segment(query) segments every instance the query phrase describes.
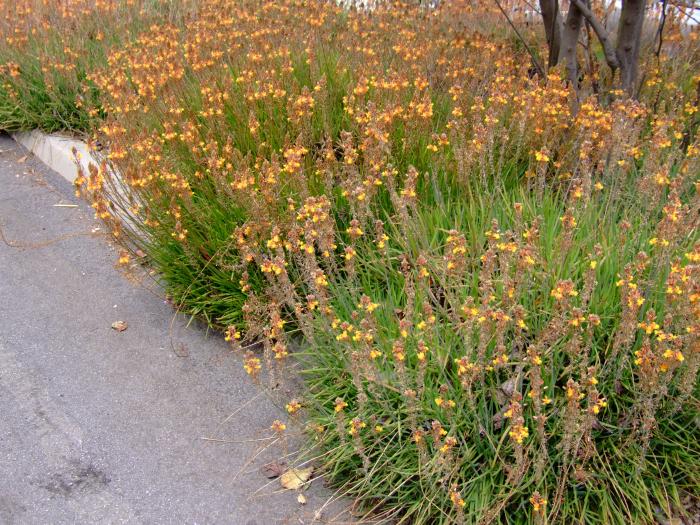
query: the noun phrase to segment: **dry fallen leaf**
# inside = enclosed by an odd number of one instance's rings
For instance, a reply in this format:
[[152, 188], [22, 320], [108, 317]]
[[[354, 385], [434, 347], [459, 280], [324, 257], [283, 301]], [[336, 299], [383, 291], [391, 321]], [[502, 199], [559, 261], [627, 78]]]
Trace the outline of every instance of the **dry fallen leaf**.
[[264, 465], [261, 469], [262, 474], [269, 479], [273, 479], [279, 477], [287, 468], [286, 462], [273, 461]]
[[28, 156], [26, 155], [17, 160], [17, 163], [23, 163], [27, 160]]
[[306, 504], [307, 501], [305, 496], [301, 493], [299, 495], [298, 493], [297, 500], [298, 502], [303, 505]]
[[172, 346], [174, 352], [176, 356], [181, 357], [188, 357], [189, 355], [188, 349], [186, 344], [184, 342], [180, 342]]
[[124, 331], [128, 328], [128, 324], [124, 321], [119, 320], [112, 323], [111, 328], [119, 332], [123, 332]]
[[288, 470], [280, 476], [280, 482], [283, 488], [293, 490], [299, 489], [302, 486], [309, 480], [314, 467], [307, 467], [309, 468], [301, 469], [293, 468]]

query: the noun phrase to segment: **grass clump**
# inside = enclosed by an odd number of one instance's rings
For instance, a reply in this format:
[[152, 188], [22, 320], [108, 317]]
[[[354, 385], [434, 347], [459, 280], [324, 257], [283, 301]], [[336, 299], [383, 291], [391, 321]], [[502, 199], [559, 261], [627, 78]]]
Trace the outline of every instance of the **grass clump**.
[[[277, 386], [288, 381], [291, 345], [301, 341], [304, 349], [294, 357], [306, 382], [302, 394], [287, 404], [288, 413], [308, 431], [327, 478], [357, 500], [369, 517], [411, 523], [646, 523], [684, 515], [684, 500], [698, 498], [699, 245], [698, 240], [700, 147], [697, 136], [697, 39], [685, 37], [672, 19], [659, 57], [644, 53], [647, 73], [638, 100], [629, 100], [600, 80], [594, 65], [577, 94], [552, 69], [546, 78], [533, 77], [529, 53], [504, 27], [500, 12], [490, 6], [453, 2], [434, 9], [394, 2], [367, 12], [322, 2], [271, 2], [214, 0], [197, 4], [185, 26], [164, 21], [145, 28], [121, 48], [107, 51], [106, 65], [88, 73], [104, 116], [95, 135], [109, 152], [104, 164], [78, 176], [77, 191], [90, 197], [97, 214], [139, 259], [150, 258], [177, 306], [223, 328], [252, 378]], [[540, 27], [522, 27], [521, 35], [542, 55]], [[261, 342], [262, 354], [249, 350], [252, 341]], [[132, 263], [126, 250], [119, 262]]]

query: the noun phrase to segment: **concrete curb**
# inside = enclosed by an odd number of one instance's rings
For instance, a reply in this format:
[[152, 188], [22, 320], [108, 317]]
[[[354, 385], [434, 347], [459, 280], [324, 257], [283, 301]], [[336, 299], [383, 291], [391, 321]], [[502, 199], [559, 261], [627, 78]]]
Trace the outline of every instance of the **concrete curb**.
[[[47, 167], [58, 174], [73, 185], [78, 173], [75, 156], [73, 152], [74, 147], [79, 155], [79, 162], [85, 176], [89, 173], [88, 168], [91, 164], [97, 167], [103, 162], [87, 143], [76, 138], [58, 134], [48, 134], [39, 130], [33, 130], [26, 132], [18, 132], [11, 135], [14, 140], [30, 152]], [[119, 197], [129, 201], [123, 187], [118, 184], [111, 188]], [[135, 227], [131, 219], [127, 217], [121, 217], [122, 224], [129, 226], [136, 233], [140, 228]], [[118, 172], [109, 171], [117, 180], [121, 182]]]
[[99, 162], [85, 142], [73, 138], [55, 134], [47, 134], [37, 130], [26, 132], [20, 132], [12, 134], [13, 139], [23, 146], [50, 168], [72, 183], [77, 178], [77, 169], [73, 153], [73, 147], [79, 152], [81, 164], [86, 173], [90, 163], [99, 166]]

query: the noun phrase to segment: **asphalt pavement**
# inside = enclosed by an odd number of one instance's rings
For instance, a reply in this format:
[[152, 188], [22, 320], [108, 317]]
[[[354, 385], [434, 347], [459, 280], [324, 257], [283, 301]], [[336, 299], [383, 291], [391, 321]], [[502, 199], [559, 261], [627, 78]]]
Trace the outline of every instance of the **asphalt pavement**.
[[[282, 454], [276, 446], [261, 452], [272, 421], [284, 414], [248, 379], [237, 356], [231, 353], [221, 336], [177, 316], [157, 291], [115, 269], [117, 253], [109, 243], [88, 205], [75, 198], [70, 184], [52, 172], [6, 135], [0, 135], [0, 444], [0, 524], [96, 524], [100, 523], [189, 524], [217, 523], [250, 525], [347, 522], [336, 504], [325, 505], [332, 494], [318, 479], [305, 494], [308, 503], [300, 505], [295, 492], [281, 491], [276, 480], [268, 484], [259, 467]], [[111, 327], [115, 321], [125, 321], [129, 327], [120, 333]]]

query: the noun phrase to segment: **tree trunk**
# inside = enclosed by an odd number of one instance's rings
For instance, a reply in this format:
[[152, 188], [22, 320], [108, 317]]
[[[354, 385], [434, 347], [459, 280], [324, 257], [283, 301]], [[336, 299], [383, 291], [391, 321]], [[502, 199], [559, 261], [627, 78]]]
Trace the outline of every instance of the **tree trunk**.
[[565, 62], [567, 73], [567, 78], [572, 84], [577, 92], [578, 90], [578, 77], [577, 48], [578, 40], [583, 20], [583, 15], [579, 8], [573, 3], [570, 4], [566, 20], [563, 26], [561, 36], [561, 44], [559, 56], [559, 62]]
[[616, 53], [619, 63], [622, 88], [630, 95], [634, 95], [638, 73], [638, 65], [639, 53], [642, 31], [645, 15], [646, 0], [623, 0], [618, 30]]
[[559, 58], [561, 40], [562, 24], [562, 19], [559, 7], [559, 0], [539, 0], [540, 8], [544, 24], [549, 53], [548, 64], [550, 68], [557, 65]]

